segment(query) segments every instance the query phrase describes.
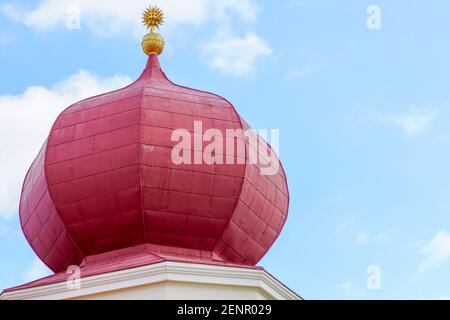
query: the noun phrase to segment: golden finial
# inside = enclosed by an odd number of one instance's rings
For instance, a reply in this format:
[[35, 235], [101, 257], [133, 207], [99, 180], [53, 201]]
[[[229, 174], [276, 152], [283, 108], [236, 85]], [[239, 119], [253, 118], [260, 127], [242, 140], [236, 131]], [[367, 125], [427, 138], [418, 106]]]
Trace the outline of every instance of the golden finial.
[[143, 22], [149, 29], [153, 27], [159, 28], [163, 23], [164, 21], [164, 15], [162, 10], [155, 6], [154, 7], [150, 7], [144, 11], [143, 16]]
[[155, 31], [158, 28], [163, 24], [164, 20], [164, 15], [162, 10], [155, 6], [153, 6], [145, 10], [143, 14], [143, 23], [151, 31], [142, 39], [142, 47], [144, 51], [147, 55], [156, 54], [160, 55], [164, 51], [165, 43], [163, 37]]

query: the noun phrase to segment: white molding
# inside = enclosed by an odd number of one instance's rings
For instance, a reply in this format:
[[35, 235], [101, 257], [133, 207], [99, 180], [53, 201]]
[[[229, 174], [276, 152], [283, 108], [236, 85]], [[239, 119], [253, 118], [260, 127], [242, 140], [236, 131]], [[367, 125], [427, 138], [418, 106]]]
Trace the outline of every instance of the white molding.
[[65, 282], [56, 283], [32, 288], [20, 289], [15, 291], [5, 292], [0, 296], [0, 300], [51, 300], [74, 299], [98, 294], [148, 285], [175, 283], [184, 283], [202, 285], [212, 285], [220, 287], [235, 287], [237, 291], [240, 288], [250, 288], [261, 292], [272, 299], [279, 300], [297, 300], [302, 298], [288, 288], [264, 270], [260, 269], [220, 266], [166, 261], [154, 264], [81, 278], [81, 288], [73, 290], [68, 289]]

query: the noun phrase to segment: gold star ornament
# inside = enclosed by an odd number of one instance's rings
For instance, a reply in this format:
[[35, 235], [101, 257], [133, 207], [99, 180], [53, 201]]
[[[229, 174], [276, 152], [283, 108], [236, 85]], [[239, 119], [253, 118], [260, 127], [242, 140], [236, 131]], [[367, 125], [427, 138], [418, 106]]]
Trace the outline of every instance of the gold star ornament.
[[149, 29], [153, 27], [159, 28], [164, 22], [164, 15], [162, 10], [155, 6], [154, 7], [150, 7], [144, 11], [143, 16], [143, 22]]

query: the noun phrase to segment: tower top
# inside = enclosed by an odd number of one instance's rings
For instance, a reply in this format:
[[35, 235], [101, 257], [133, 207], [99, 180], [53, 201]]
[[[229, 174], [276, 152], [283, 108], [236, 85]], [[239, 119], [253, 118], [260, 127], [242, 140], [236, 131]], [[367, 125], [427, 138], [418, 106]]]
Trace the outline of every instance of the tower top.
[[164, 23], [164, 14], [162, 10], [156, 6], [151, 6], [145, 10], [144, 10], [142, 19], [144, 24], [151, 31], [142, 39], [142, 46], [144, 53], [148, 55], [155, 54], [160, 55], [163, 51], [165, 46], [165, 42], [163, 37], [155, 31]]
[[[165, 261], [175, 261], [210, 264], [234, 265], [252, 267], [268, 252], [280, 233], [287, 219], [289, 203], [289, 194], [286, 176], [279, 160], [270, 146], [251, 129], [228, 100], [215, 94], [178, 85], [169, 80], [161, 68], [158, 55], [164, 49], [155, 30], [162, 21], [161, 12], [151, 7], [146, 21], [151, 30], [142, 43], [144, 50], [148, 55], [147, 64], [140, 77], [127, 87], [82, 100], [65, 109], [57, 118], [44, 145], [25, 178], [20, 199], [19, 212], [22, 230], [31, 247], [47, 266], [55, 272], [64, 274], [68, 266], [81, 264], [100, 273], [108, 272], [103, 266], [110, 265], [116, 268], [130, 268]], [[233, 149], [226, 148], [230, 141], [221, 146], [206, 142], [207, 129], [214, 129], [214, 139], [225, 141], [231, 134]], [[177, 134], [183, 141], [175, 141]], [[201, 143], [197, 144], [200, 135]]]

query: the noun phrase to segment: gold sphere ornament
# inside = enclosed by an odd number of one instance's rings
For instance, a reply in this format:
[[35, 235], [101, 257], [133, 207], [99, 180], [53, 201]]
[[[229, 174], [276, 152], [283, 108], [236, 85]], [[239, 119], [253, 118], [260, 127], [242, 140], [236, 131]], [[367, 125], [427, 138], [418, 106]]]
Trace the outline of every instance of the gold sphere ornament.
[[157, 33], [151, 32], [144, 36], [144, 37], [142, 41], [142, 47], [144, 51], [144, 53], [148, 55], [155, 54], [159, 55], [163, 52], [165, 45], [164, 39], [161, 35]]
[[163, 24], [164, 20], [164, 15], [162, 10], [155, 6], [154, 7], [150, 7], [144, 11], [142, 20], [144, 24], [151, 31], [146, 35], [145, 35], [142, 41], [142, 46], [144, 53], [148, 55], [155, 54], [160, 55], [163, 51], [165, 46], [165, 42], [163, 37], [154, 30], [158, 29]]

